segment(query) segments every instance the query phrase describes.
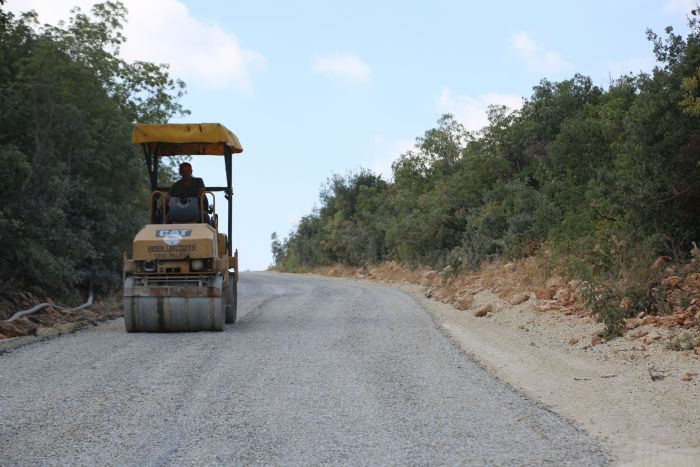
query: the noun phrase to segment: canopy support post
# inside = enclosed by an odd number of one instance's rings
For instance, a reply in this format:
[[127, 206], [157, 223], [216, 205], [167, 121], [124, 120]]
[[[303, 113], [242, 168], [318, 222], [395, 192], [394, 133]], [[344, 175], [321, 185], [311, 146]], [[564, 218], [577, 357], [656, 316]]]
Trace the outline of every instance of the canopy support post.
[[157, 149], [157, 145], [153, 153], [149, 152], [148, 144], [142, 144], [143, 149], [148, 171], [151, 187], [151, 191], [156, 191], [158, 184], [158, 156], [156, 155]]
[[228, 253], [230, 257], [233, 251], [232, 246], [232, 170], [232, 154], [230, 148], [227, 144], [223, 144], [226, 173], [227, 185], [225, 195], [228, 202], [228, 217], [227, 221], [228, 225]]

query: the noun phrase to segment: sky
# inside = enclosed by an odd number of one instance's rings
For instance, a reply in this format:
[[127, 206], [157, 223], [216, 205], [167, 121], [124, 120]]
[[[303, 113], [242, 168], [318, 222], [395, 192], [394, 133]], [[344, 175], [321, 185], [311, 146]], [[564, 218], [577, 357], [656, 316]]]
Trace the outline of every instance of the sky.
[[[687, 16], [695, 4], [694, 0], [481, 1], [405, 0], [335, 2], [327, 1], [122, 0], [129, 12], [121, 55], [125, 60], [144, 60], [170, 64], [171, 75], [187, 82], [187, 95], [180, 101], [192, 114], [171, 122], [220, 122], [237, 134], [245, 150], [233, 160], [233, 245], [239, 250], [241, 270], [265, 270], [271, 263], [270, 236], [273, 231], [284, 237], [318, 204], [319, 191], [331, 176], [365, 168], [391, 179], [391, 164], [447, 112], [454, 114], [468, 129], [477, 131], [486, 124], [486, 106], [500, 103], [516, 110], [542, 78], [559, 82], [581, 72], [602, 87], [621, 74], [651, 71], [655, 64], [652, 48], [644, 32], [649, 28], [660, 34], [669, 25], [678, 33], [687, 33]], [[54, 23], [67, 18], [73, 5], [88, 11], [94, 0], [8, 0], [6, 8], [16, 13], [32, 9], [38, 12], [41, 23]], [[225, 186], [223, 159], [212, 157], [193, 158], [194, 173], [211, 186]], [[226, 226], [225, 201], [217, 197], [220, 225]]]

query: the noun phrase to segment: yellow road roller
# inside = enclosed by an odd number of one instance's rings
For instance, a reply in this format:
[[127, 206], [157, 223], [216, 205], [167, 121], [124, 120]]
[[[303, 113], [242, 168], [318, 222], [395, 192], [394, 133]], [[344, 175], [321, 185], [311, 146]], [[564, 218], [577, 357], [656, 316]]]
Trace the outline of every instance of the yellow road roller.
[[[235, 323], [237, 310], [238, 252], [232, 250], [232, 155], [243, 151], [237, 136], [221, 124], [213, 123], [196, 124], [138, 124], [133, 127], [132, 142], [142, 147], [149, 175], [151, 192], [150, 197], [149, 223], [138, 232], [134, 239], [131, 258], [125, 252], [123, 268], [123, 304], [126, 332], [222, 331], [226, 323]], [[170, 187], [159, 187], [159, 164], [162, 157], [191, 155], [223, 156], [227, 185], [223, 187], [207, 187], [198, 191], [197, 196], [179, 196], [175, 193], [169, 193]], [[228, 205], [227, 235], [219, 232], [214, 192], [224, 192]]]

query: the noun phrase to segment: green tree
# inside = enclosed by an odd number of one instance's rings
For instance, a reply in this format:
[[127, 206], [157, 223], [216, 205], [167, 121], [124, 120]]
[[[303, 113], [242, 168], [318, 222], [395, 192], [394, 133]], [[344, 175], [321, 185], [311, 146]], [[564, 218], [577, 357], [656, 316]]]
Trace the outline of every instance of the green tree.
[[164, 122], [173, 115], [183, 112], [177, 101], [184, 91], [184, 83], [169, 78], [166, 67], [143, 63], [129, 64], [118, 57], [119, 46], [124, 40], [120, 30], [127, 11], [119, 1], [94, 5], [89, 15], [76, 8], [66, 26], [39, 26], [34, 13], [17, 17], [3, 11], [0, 19], [0, 58], [4, 66], [0, 71], [0, 162], [4, 169], [2, 188], [3, 205], [0, 209], [0, 238], [6, 246], [0, 260], [0, 279], [11, 288], [35, 285], [55, 295], [68, 295], [91, 281], [101, 290], [119, 285], [122, 254], [129, 246], [136, 230], [145, 220], [148, 191], [142, 157], [130, 144], [130, 127], [136, 121]]

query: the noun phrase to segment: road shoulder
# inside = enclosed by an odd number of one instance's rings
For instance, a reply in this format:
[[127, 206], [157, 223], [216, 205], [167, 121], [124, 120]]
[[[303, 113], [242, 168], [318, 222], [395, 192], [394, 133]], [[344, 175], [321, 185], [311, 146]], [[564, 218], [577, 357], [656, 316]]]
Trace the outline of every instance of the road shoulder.
[[648, 466], [655, 465], [700, 465], [700, 385], [697, 380], [684, 381], [683, 376], [688, 373], [700, 373], [700, 359], [688, 352], [674, 352], [663, 348], [662, 344], [642, 351], [638, 342], [621, 339], [595, 346], [587, 345], [583, 337], [592, 335], [601, 324], [581, 323], [579, 318], [553, 313], [534, 312], [531, 302], [509, 307], [488, 289], [476, 295], [472, 310], [489, 303], [495, 311], [482, 317], [424, 297], [424, 287], [407, 284], [387, 284], [412, 294], [434, 316], [436, 321], [459, 346], [500, 378], [531, 397], [544, 403], [603, 441], [615, 454], [620, 465]]

